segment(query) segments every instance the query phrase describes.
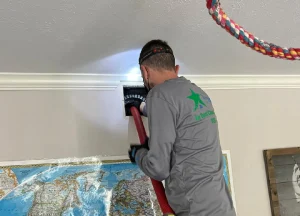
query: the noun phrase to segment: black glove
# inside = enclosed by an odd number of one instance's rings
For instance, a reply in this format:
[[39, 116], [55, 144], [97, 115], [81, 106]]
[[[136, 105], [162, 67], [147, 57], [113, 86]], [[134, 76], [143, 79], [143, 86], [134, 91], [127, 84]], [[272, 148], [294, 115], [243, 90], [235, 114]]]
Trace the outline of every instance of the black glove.
[[128, 151], [129, 159], [130, 159], [132, 163], [136, 163], [135, 158], [137, 151], [143, 148], [147, 149], [148, 151], [149, 149], [148, 142], [148, 138], [146, 138], [146, 142], [145, 140], [144, 144], [134, 144], [130, 145], [130, 149]]
[[141, 115], [142, 113], [140, 110], [140, 106], [142, 101], [141, 101], [138, 99], [129, 99], [125, 101], [125, 109], [129, 111], [130, 113], [130, 108], [133, 106], [137, 108]]

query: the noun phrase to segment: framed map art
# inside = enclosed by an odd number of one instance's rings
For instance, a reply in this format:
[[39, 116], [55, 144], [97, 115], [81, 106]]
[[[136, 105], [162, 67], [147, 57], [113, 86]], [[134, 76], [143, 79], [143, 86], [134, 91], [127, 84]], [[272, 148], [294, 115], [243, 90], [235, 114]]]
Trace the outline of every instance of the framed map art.
[[[149, 216], [162, 215], [150, 179], [135, 165], [130, 162], [127, 156], [122, 156], [118, 157], [103, 157], [71, 158], [47, 160], [38, 160], [16, 161], [0, 162], [0, 216], [21, 216], [25, 215], [32, 216], [60, 215], [64, 216], [69, 215], [79, 216], [84, 215], [103, 216], [134, 215], [145, 215]], [[229, 151], [224, 151], [223, 155], [224, 165], [224, 177], [231, 193], [235, 204], [234, 192]]]

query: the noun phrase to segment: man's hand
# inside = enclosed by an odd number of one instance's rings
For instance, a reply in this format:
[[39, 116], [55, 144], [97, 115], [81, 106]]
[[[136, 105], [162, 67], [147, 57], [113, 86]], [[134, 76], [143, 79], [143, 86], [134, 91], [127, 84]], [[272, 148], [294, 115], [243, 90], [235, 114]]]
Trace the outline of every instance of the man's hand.
[[130, 148], [128, 152], [129, 156], [130, 159], [132, 163], [136, 163], [135, 158], [137, 151], [143, 148], [147, 149], [148, 151], [149, 149], [148, 142], [148, 138], [147, 138], [144, 144], [134, 144], [130, 145]]
[[129, 109], [133, 106], [137, 108], [142, 115], [140, 107], [141, 103], [141, 101], [136, 99], [128, 99], [125, 103], [125, 108], [129, 110], [131, 110]]

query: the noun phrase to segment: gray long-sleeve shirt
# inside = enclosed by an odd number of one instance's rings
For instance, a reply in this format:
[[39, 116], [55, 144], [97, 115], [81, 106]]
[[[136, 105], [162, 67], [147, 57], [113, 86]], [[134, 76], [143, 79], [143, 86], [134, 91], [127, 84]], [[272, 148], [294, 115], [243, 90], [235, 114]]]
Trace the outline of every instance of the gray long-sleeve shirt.
[[143, 148], [137, 152], [136, 159], [137, 163], [143, 172], [150, 177], [159, 181], [165, 180], [165, 189], [169, 204], [178, 216], [236, 216], [231, 197], [223, 176], [222, 155], [222, 151], [220, 145], [217, 120], [212, 103], [208, 95], [200, 88], [182, 76], [177, 78], [169, 80], [161, 84], [156, 86], [148, 93], [146, 101], [149, 130], [149, 150]]

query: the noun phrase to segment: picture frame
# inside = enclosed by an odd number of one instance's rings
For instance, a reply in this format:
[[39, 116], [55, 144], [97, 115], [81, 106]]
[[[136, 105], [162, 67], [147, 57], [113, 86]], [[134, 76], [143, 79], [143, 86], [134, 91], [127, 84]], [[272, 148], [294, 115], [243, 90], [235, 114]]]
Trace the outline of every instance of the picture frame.
[[233, 176], [232, 165], [231, 161], [231, 157], [230, 150], [222, 150], [223, 162], [224, 173], [223, 174], [225, 181], [229, 189], [232, 198], [233, 204], [236, 212], [237, 214], [237, 209], [235, 195], [234, 185]]
[[264, 150], [263, 153], [265, 165], [267, 179], [267, 183], [270, 202], [271, 211], [273, 216], [291, 216], [300, 215], [300, 147], [295, 147], [291, 148], [284, 148], [272, 149]]
[[[34, 185], [46, 185], [57, 186], [56, 180], [59, 180], [60, 184], [71, 179], [71, 182], [82, 187], [80, 190], [88, 194], [95, 192], [99, 186], [109, 181], [105, 180], [99, 185], [99, 179], [102, 179], [100, 170], [112, 170], [113, 165], [118, 167], [122, 163], [126, 169], [123, 170], [123, 174], [129, 168], [125, 166], [128, 166], [132, 168], [132, 164], [126, 155], [121, 156], [97, 156], [82, 158], [71, 158], [49, 159], [18, 161], [12, 161], [0, 162], [0, 176], [2, 181], [0, 185], [0, 215], [7, 210], [8, 207], [7, 202], [12, 202], [16, 206], [23, 206], [21, 207], [16, 207], [15, 214], [17, 215], [27, 213], [32, 207], [42, 205], [40, 204], [32, 205], [33, 201], [29, 197], [36, 197], [34, 194], [45, 188], [43, 187], [37, 187]], [[234, 191], [230, 151], [226, 149], [223, 153], [223, 166], [224, 170], [223, 175], [232, 197], [233, 203], [236, 210], [235, 194]], [[152, 196], [148, 199], [151, 199], [152, 206], [155, 212], [159, 213], [160, 211], [157, 200], [155, 196]], [[26, 208], [24, 208], [24, 202], [18, 202], [19, 196], [26, 196]], [[144, 187], [145, 191], [152, 191], [150, 194], [154, 194], [152, 190], [151, 182], [149, 180], [149, 186]], [[143, 176], [136, 164], [134, 170], [135, 175], [138, 173]], [[79, 176], [82, 181], [88, 181], [84, 184], [81, 184], [76, 180]], [[122, 169], [115, 172], [118, 176], [122, 173]], [[77, 197], [79, 193], [69, 193], [73, 196]], [[72, 199], [73, 201], [74, 207], [78, 199]], [[117, 183], [118, 183], [117, 178], [111, 179]], [[86, 203], [87, 208], [93, 208], [87, 206], [90, 203]], [[111, 196], [114, 194], [112, 189], [111, 191]], [[38, 207], [39, 210], [44, 211], [42, 208]], [[112, 168], [105, 168], [106, 165]], [[80, 171], [84, 167], [84, 171]], [[55, 202], [55, 198], [51, 201]], [[63, 176], [69, 176], [66, 178]]]

